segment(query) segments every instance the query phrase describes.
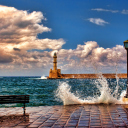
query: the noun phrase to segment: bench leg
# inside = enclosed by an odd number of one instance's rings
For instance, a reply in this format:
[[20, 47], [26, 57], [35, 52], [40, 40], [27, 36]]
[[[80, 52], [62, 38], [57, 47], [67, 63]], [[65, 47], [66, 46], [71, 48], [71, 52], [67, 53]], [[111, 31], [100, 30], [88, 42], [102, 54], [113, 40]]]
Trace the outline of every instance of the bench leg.
[[23, 107], [24, 111], [24, 116], [25, 114], [25, 109], [26, 111], [25, 106], [25, 102], [24, 104], [24, 109]]

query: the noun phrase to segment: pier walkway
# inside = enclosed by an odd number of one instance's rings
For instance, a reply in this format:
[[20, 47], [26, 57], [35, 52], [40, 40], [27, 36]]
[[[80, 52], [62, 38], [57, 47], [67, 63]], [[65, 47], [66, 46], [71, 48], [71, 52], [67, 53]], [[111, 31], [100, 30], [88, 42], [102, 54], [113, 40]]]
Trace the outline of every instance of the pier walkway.
[[23, 115], [23, 108], [21, 107], [0, 108], [0, 127], [3, 128], [52, 128], [101, 128], [127, 128], [128, 126], [128, 105], [73, 105], [69, 106], [48, 106], [30, 107], [26, 107], [26, 113], [27, 113], [25, 117]]

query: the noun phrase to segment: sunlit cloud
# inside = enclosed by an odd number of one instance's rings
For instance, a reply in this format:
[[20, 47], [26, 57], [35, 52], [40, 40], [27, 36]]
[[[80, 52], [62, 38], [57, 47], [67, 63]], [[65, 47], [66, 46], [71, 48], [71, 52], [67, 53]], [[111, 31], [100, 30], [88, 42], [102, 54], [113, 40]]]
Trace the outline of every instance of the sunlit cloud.
[[97, 25], [104, 26], [105, 24], [109, 24], [109, 23], [100, 18], [91, 18], [87, 19], [90, 20], [88, 21]]
[[[48, 49], [55, 50], [61, 49], [63, 44], [66, 42], [62, 39], [47, 39], [49, 38], [43, 39], [38, 39], [37, 36], [40, 33], [46, 32], [50, 32], [52, 28], [49, 28], [43, 25], [41, 21], [44, 20], [48, 20], [44, 17], [42, 12], [37, 12], [35, 11], [30, 13], [27, 11], [21, 10], [17, 10], [17, 9], [13, 7], [9, 7], [0, 5], [0, 49], [1, 47], [0, 54], [0, 64], [9, 63], [11, 68], [14, 66], [15, 68], [19, 66], [23, 68], [31, 68], [34, 66], [48, 66], [48, 62], [47, 62], [51, 56], [47, 51], [44, 50]], [[32, 52], [33, 49], [43, 50], [45, 51], [41, 53], [39, 52]], [[0, 66], [3, 67], [5, 66]]]
[[79, 70], [82, 69], [88, 68], [93, 66], [94, 67], [101, 67], [105, 69], [107, 68], [109, 68], [111, 72], [114, 66], [114, 69], [117, 65], [120, 66], [121, 69], [123, 67], [121, 66], [126, 64], [126, 51], [125, 51], [123, 46], [122, 45], [118, 45], [115, 47], [111, 48], [107, 48], [99, 47], [97, 43], [98, 42], [92, 41], [87, 41], [89, 42], [85, 42], [84, 45], [77, 45], [77, 48], [75, 49], [68, 49], [70, 50], [60, 49], [58, 52], [58, 59], [61, 61], [63, 57], [63, 66], [60, 67], [64, 70], [75, 69], [79, 68]]
[[[93, 65], [97, 65], [103, 67], [113, 67], [113, 65], [118, 63], [123, 67], [126, 63], [126, 52], [123, 47], [124, 46], [118, 45], [112, 48], [108, 48], [106, 49], [102, 47], [100, 47], [96, 41], [89, 41], [85, 42], [82, 44], [78, 44], [76, 48], [74, 49], [63, 49], [63, 45], [66, 43], [64, 39], [47, 39], [49, 38], [42, 39], [38, 39], [38, 34], [45, 32], [51, 32], [52, 29], [42, 24], [42, 20], [46, 20], [46, 18], [44, 17], [42, 12], [37, 12], [35, 11], [30, 13], [26, 11], [22, 10], [18, 10], [14, 7], [0, 6], [0, 69], [3, 70], [1, 69], [8, 71], [12, 70], [12, 72], [16, 70], [17, 71], [23, 70], [26, 71], [34, 69], [40, 70], [41, 69], [45, 69], [49, 70], [53, 65], [53, 56], [54, 52], [57, 52], [58, 62], [58, 68], [61, 68], [62, 70], [69, 71], [80, 70], [84, 71], [83, 69], [89, 70], [87, 69]], [[89, 18], [88, 20], [92, 23], [103, 26], [104, 25], [109, 23], [99, 18]]]
[[41, 12], [36, 12], [28, 13], [27, 11], [19, 10], [16, 9], [12, 7], [9, 7], [0, 5], [0, 38], [0, 42], [3, 43], [12, 43], [17, 44], [22, 42], [35, 40], [37, 36], [37, 34], [44, 32], [48, 32], [51, 31], [51, 28], [49, 28], [39, 23], [41, 23], [41, 20], [46, 20], [46, 19]]

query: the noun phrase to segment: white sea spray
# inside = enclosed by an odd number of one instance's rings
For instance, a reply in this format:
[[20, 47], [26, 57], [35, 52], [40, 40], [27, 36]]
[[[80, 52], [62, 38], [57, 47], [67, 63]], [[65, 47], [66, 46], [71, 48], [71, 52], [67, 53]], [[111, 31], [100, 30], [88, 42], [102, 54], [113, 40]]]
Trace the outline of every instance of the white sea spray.
[[42, 75], [40, 79], [47, 79], [47, 77], [43, 75], [43, 77]]
[[[85, 97], [87, 98], [82, 99], [77, 95], [76, 97], [76, 94], [71, 92], [71, 86], [66, 82], [60, 82], [60, 83], [56, 92], [56, 96], [59, 98], [60, 98], [64, 105], [79, 104], [101, 104], [99, 103], [107, 104], [126, 104], [126, 101], [125, 103], [123, 102], [123, 98], [126, 92], [127, 91], [122, 90], [122, 92], [119, 96], [118, 89], [119, 91], [119, 79], [116, 75], [116, 84], [117, 84], [114, 90], [114, 91], [110, 88], [109, 87], [109, 83], [108, 83], [106, 78], [104, 78], [102, 74], [99, 74], [99, 79], [96, 79], [94, 83], [95, 83], [96, 86], [100, 93], [100, 95], [96, 95], [91, 97], [92, 96]], [[86, 93], [88, 92], [83, 92]]]

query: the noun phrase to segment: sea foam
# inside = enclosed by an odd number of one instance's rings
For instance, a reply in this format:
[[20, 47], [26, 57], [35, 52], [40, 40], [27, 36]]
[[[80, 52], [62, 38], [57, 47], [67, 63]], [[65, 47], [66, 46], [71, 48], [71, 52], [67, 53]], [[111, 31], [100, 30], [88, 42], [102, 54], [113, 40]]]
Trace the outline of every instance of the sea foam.
[[[116, 85], [117, 83], [115, 90], [113, 91], [110, 87], [109, 89], [109, 85], [106, 78], [105, 78], [101, 75], [99, 75], [99, 79], [97, 79], [95, 80], [95, 84], [97, 88], [100, 92], [100, 95], [96, 95], [91, 97], [89, 96], [83, 99], [80, 98], [80, 96], [76, 96], [74, 92], [73, 94], [71, 91], [71, 86], [66, 82], [60, 82], [60, 83], [56, 92], [56, 96], [62, 101], [64, 105], [79, 104], [102, 104], [100, 103], [107, 104], [127, 104], [127, 102], [123, 102], [123, 98], [126, 93], [123, 89], [121, 94], [118, 93], [119, 87], [119, 83], [118, 85], [119, 79], [120, 78], [116, 77]], [[83, 92], [86, 93], [88, 92]]]

